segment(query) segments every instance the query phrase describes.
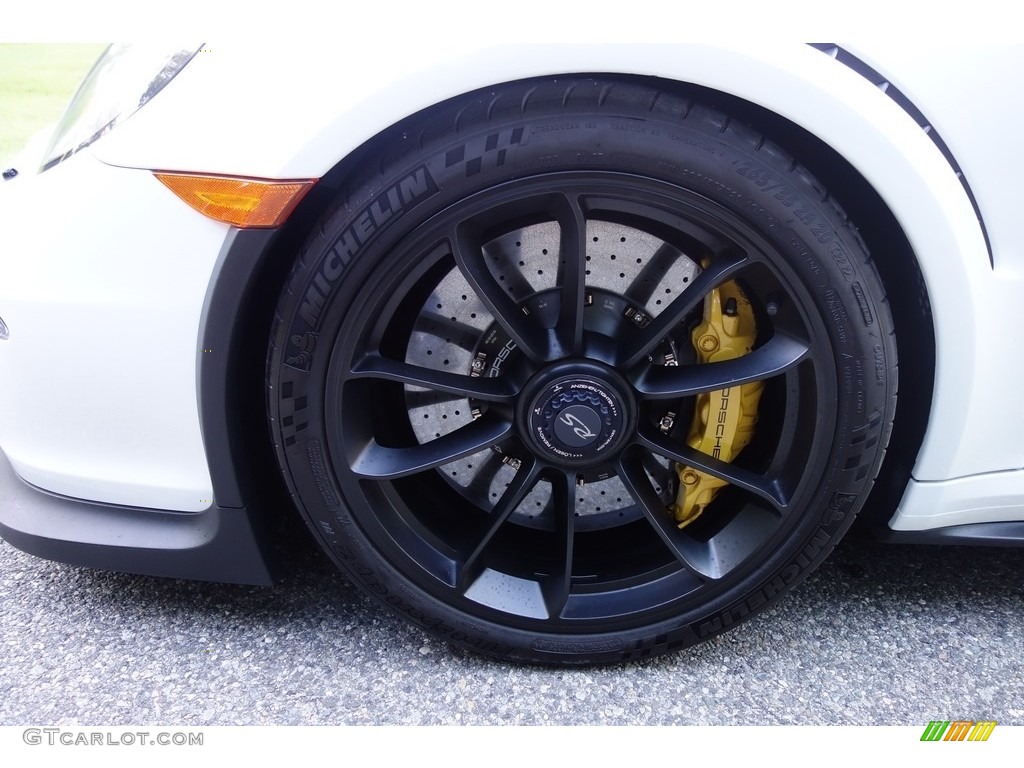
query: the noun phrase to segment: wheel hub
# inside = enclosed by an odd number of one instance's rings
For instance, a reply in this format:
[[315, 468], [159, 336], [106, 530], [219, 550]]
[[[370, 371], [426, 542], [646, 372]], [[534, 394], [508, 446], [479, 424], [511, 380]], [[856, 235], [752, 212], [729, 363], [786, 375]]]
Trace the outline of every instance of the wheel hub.
[[611, 374], [601, 375], [591, 370], [598, 366], [587, 365], [569, 366], [561, 365], [546, 373], [523, 401], [527, 405], [522, 414], [527, 427], [526, 432], [534, 449], [540, 457], [557, 465], [576, 467], [592, 467], [607, 462], [624, 443], [632, 413], [632, 400], [622, 385], [613, 381]]

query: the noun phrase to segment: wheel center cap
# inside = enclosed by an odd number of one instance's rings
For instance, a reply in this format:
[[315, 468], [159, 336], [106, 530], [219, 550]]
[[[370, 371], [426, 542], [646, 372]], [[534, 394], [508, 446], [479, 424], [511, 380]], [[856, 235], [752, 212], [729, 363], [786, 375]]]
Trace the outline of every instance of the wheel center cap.
[[530, 409], [527, 414], [528, 432], [532, 441], [541, 454], [560, 463], [576, 466], [599, 464], [609, 458], [611, 453], [622, 444], [625, 434], [626, 417], [623, 398], [616, 388], [603, 379], [588, 375], [570, 374], [554, 379], [541, 388], [530, 401]]

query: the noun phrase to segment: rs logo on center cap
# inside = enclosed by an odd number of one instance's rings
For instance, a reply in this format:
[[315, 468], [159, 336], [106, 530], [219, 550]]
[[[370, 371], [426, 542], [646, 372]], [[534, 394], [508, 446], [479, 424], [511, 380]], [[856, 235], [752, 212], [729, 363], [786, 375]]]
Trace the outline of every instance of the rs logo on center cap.
[[588, 402], [577, 402], [563, 409], [557, 416], [553, 424], [554, 435], [561, 444], [571, 449], [583, 449], [595, 443], [603, 431], [603, 423], [600, 414], [595, 410], [596, 404]]
[[585, 422], [572, 413], [565, 413], [560, 416], [560, 421], [573, 428], [573, 432], [581, 439], [586, 439], [596, 437], [597, 433], [593, 432]]

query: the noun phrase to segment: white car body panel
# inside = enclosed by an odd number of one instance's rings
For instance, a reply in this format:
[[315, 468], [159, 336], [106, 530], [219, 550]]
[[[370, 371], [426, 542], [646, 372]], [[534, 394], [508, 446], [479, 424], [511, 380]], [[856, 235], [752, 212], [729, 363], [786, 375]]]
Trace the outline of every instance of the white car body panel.
[[1024, 486], [1024, 470], [975, 475], [942, 482], [912, 482], [906, 491], [897, 514], [890, 522], [891, 529], [903, 531], [919, 531], [966, 524], [998, 522], [1021, 519], [1021, 491]]
[[[1024, 102], [1006, 81], [1024, 67], [1024, 45], [965, 44], [954, 49], [938, 42], [922, 41], [910, 48], [903, 43], [850, 48], [853, 53], [890, 77], [893, 85], [910, 95], [950, 149], [972, 186], [972, 190], [984, 215], [996, 266], [1003, 279], [1018, 277], [1024, 272], [1024, 245], [1016, 228], [1019, 221], [1019, 193], [1007, 185], [1024, 176], [1024, 157], [1009, 141], [1007, 132], [1024, 120]], [[1006, 83], [1006, 89], [990, 87], [995, 83]]]
[[[0, 412], [0, 437], [21, 477], [47, 490], [83, 498], [164, 509], [196, 510], [208, 507], [211, 490], [199, 431], [195, 387], [200, 315], [215, 260], [228, 229], [189, 210], [141, 168], [277, 178], [318, 178], [379, 131], [437, 101], [496, 83], [541, 75], [586, 72], [643, 74], [703, 85], [752, 101], [799, 124], [838, 151], [873, 185], [899, 220], [921, 263], [935, 318], [936, 379], [931, 422], [906, 497], [891, 527], [912, 530], [994, 520], [1024, 520], [1024, 424], [1013, 383], [1024, 379], [1024, 356], [1007, 353], [1006, 330], [1023, 321], [1024, 257], [1010, 227], [1015, 223], [1013, 182], [1022, 176], [1024, 157], [1007, 153], [1024, 104], [975, 83], [1024, 69], [1024, 48], [984, 49], [915, 48], [913, 43], [853, 50], [892, 81], [935, 125], [971, 183], [988, 228], [995, 268], [971, 202], [947, 160], [925, 132], [884, 92], [839, 62], [808, 46], [545, 45], [484, 47], [455, 40], [406, 56], [379, 56], [371, 39], [322, 50], [276, 48], [272, 57], [256, 47], [213, 46], [198, 55], [160, 95], [90, 149], [106, 168], [84, 153], [39, 176], [11, 183], [11, 197], [29, 197], [31, 184], [60, 189], [72, 166], [96, 165], [81, 177], [74, 210], [59, 207], [65, 227], [17, 213], [18, 201], [2, 205], [15, 244], [0, 255], [0, 313], [12, 328], [12, 340], [0, 344], [0, 364], [35, 373], [0, 385], [3, 401], [51, 403], [45, 426], [15, 408]], [[95, 242], [101, 229], [111, 246], [103, 260], [76, 251], [74, 242]], [[975, 78], [950, 88], [950, 70], [969, 60]], [[19, 254], [66, 254], [66, 264], [41, 264]], [[31, 327], [43, 337], [19, 338], [19, 327]], [[994, 121], [971, 121], [971, 113], [1002, 116]], [[67, 327], [90, 328], [81, 338], [67, 334]], [[990, 474], [998, 479], [998, 492], [985, 491]], [[111, 206], [122, 206], [114, 224]], [[76, 308], [59, 315], [54, 307]]]
[[[2, 187], [5, 241], [1, 263], [0, 306], [11, 337], [0, 346], [0, 402], [0, 440], [18, 475], [31, 484], [56, 494], [129, 506], [196, 512], [211, 506], [212, 487], [201, 438], [197, 404], [196, 365], [200, 315], [212, 270], [228, 227], [200, 216], [185, 206], [167, 205], [167, 190], [149, 172], [114, 168], [98, 162], [86, 151], [43, 174]], [[35, 186], [49, 203], [39, 207]]]

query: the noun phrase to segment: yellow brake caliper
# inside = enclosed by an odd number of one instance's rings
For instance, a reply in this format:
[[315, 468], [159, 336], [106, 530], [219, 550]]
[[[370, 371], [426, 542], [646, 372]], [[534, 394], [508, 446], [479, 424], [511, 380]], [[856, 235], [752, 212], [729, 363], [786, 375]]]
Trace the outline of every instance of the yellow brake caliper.
[[[731, 462], [752, 439], [757, 418], [758, 403], [763, 389], [763, 382], [753, 382], [698, 395], [693, 418], [687, 440], [689, 446], [724, 462]], [[742, 356], [750, 352], [756, 339], [756, 323], [751, 305], [735, 281], [730, 281], [711, 291], [705, 302], [702, 323], [693, 331], [692, 341], [700, 363], [720, 362]], [[728, 482], [678, 462], [676, 468], [680, 481], [676, 501], [672, 508], [677, 525], [682, 528], [694, 521], [714, 499], [719, 491]]]

